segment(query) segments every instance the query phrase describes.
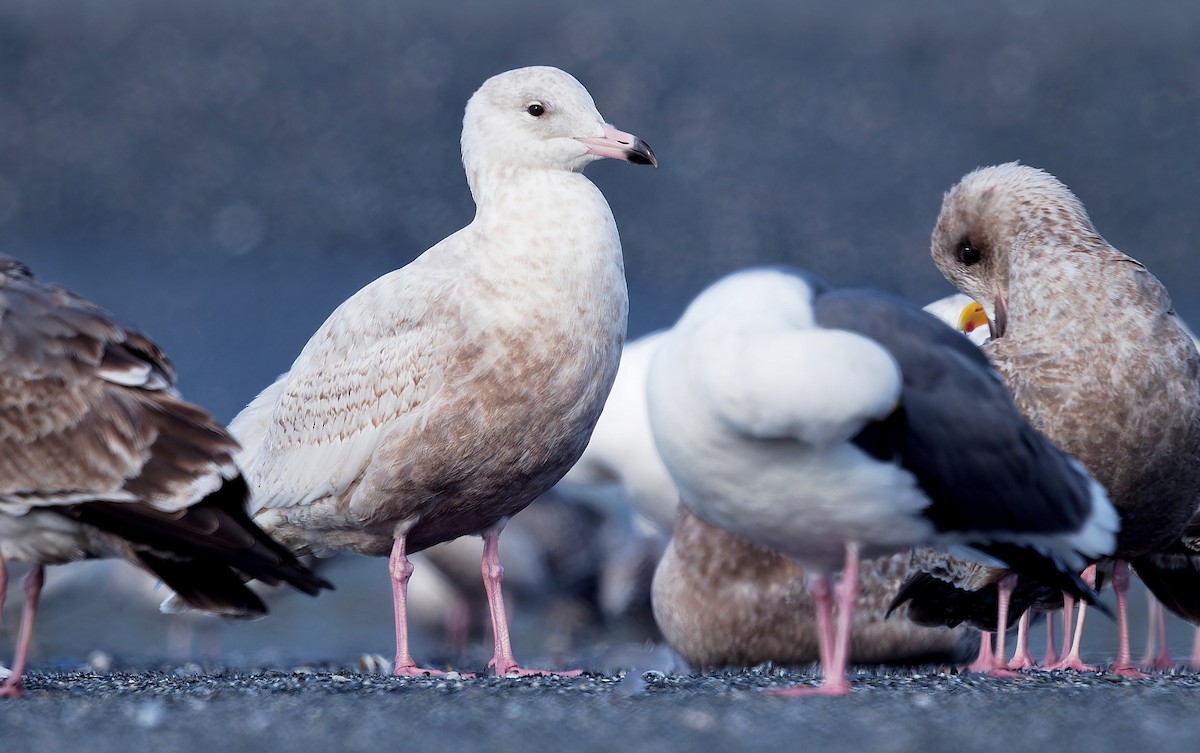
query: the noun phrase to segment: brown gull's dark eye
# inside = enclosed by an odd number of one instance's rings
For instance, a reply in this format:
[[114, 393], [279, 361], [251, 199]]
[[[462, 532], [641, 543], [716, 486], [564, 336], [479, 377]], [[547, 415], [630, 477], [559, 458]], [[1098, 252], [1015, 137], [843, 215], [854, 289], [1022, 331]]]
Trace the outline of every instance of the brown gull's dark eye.
[[539, 117], [545, 113], [545, 109], [543, 105], [539, 103], [532, 103], [526, 108], [528, 113], [529, 114], [535, 117]]
[[965, 266], [970, 266], [980, 262], [982, 254], [981, 251], [968, 240], [965, 239], [959, 243], [957, 254], [958, 261]]

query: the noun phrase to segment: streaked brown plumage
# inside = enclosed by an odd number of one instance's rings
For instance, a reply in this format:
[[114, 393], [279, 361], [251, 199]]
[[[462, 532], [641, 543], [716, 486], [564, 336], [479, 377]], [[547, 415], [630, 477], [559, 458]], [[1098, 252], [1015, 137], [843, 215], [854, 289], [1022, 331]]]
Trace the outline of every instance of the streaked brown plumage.
[[[1174, 546], [1200, 498], [1200, 355], [1175, 312], [1165, 287], [1141, 263], [1112, 247], [1098, 234], [1081, 202], [1060, 181], [1043, 171], [1014, 163], [973, 171], [947, 194], [932, 239], [933, 260], [951, 283], [983, 305], [998, 330], [986, 350], [1029, 422], [1084, 465], [1106, 489], [1121, 518], [1114, 574], [1120, 618], [1124, 605], [1124, 561], [1134, 562]], [[1122, 646], [1115, 666], [1124, 672], [1128, 663], [1127, 631], [1122, 620]]]
[[[174, 389], [175, 371], [155, 344], [140, 333], [120, 326], [103, 310], [64, 289], [37, 282], [21, 262], [0, 259], [0, 560], [26, 561], [35, 565], [26, 595], [31, 621], [43, 565], [100, 557], [122, 557], [152, 572], [195, 607], [232, 616], [264, 615], [266, 608], [242, 582], [249, 577], [272, 583], [284, 581], [311, 595], [331, 586], [298, 563], [293, 555], [253, 525], [245, 510], [247, 487], [231, 457], [238, 445], [205, 411], [184, 401]], [[19, 688], [19, 666], [9, 687]]]
[[[787, 664], [815, 662], [818, 658], [818, 638], [814, 604], [806, 582], [806, 571], [798, 562], [770, 549], [757, 546], [704, 522], [681, 504], [673, 536], [655, 574], [653, 596], [655, 617], [668, 643], [695, 667], [749, 666], [768, 661]], [[861, 562], [861, 585], [855, 604], [850, 660], [861, 664], [957, 661], [968, 658], [977, 634], [968, 628], [921, 627], [908, 620], [904, 609], [885, 619], [894, 592], [912, 572], [906, 552]]]

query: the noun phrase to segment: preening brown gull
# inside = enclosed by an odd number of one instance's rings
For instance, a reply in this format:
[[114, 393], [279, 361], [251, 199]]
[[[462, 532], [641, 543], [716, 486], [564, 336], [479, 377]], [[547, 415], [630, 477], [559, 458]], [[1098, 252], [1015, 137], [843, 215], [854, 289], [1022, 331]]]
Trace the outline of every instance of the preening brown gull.
[[949, 281], [984, 307], [993, 324], [993, 339], [985, 350], [1029, 421], [1066, 451], [1079, 459], [1104, 486], [1121, 516], [1121, 530], [1114, 555], [1112, 579], [1117, 599], [1119, 645], [1114, 670], [1133, 674], [1126, 615], [1127, 564], [1173, 546], [1200, 499], [1200, 356], [1175, 312], [1165, 286], [1140, 263], [1109, 245], [1095, 228], [1081, 202], [1054, 176], [1034, 168], [1011, 163], [974, 171], [947, 192], [932, 239], [932, 258]]
[[[648, 403], [656, 444], [684, 502], [702, 519], [756, 544], [780, 551], [810, 568], [825, 676], [822, 687], [792, 690], [838, 695], [849, 691], [845, 676], [860, 555], [874, 557], [926, 543], [966, 546], [1090, 599], [1095, 596], [1076, 575], [1087, 559], [1112, 551], [1118, 521], [1102, 489], [1073, 460], [1028, 426], [979, 349], [931, 315], [914, 306], [873, 291], [837, 290], [810, 274], [782, 268], [758, 268], [730, 275], [702, 292], [663, 341], [650, 369]], [[843, 572], [838, 592], [839, 624], [834, 637], [830, 573], [841, 564]]]
[[533, 66], [493, 76], [469, 99], [463, 123], [462, 158], [477, 211], [473, 221], [404, 267], [373, 281], [338, 307], [308, 342], [288, 372], [256, 398], [230, 426], [245, 448], [239, 459], [252, 486], [257, 521], [297, 551], [321, 554], [340, 550], [390, 558], [396, 625], [396, 675], [431, 673], [415, 665], [408, 650], [405, 588], [412, 571], [406, 555], [460, 535], [480, 534], [485, 542], [482, 567], [495, 639], [493, 665], [498, 675], [524, 672], [512, 657], [501, 586], [498, 539], [506, 521], [557, 482], [583, 451], [615, 374], [625, 332], [627, 299], [620, 242], [611, 210], [598, 189], [580, 173], [586, 165], [605, 156], [653, 166], [655, 159], [646, 143], [605, 123], [584, 86], [559, 69]]
[[247, 576], [269, 583], [286, 582], [311, 595], [330, 585], [309, 571], [252, 523], [245, 509], [247, 487], [232, 459], [237, 444], [205, 411], [184, 401], [175, 389], [175, 371], [155, 344], [140, 333], [116, 324], [106, 312], [68, 291], [38, 282], [21, 263], [0, 259], [0, 611], [5, 593], [7, 559], [33, 563], [25, 582], [25, 601], [12, 676], [0, 689], [0, 696], [18, 696], [46, 565], [100, 557], [121, 557], [151, 572], [194, 608], [235, 616], [264, 615], [266, 606], [242, 583]]

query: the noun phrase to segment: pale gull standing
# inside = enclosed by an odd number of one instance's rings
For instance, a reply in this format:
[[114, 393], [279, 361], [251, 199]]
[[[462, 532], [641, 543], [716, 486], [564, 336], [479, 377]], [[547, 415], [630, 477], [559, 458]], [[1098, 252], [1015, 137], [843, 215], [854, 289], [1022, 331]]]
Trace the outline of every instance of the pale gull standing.
[[121, 557], [153, 573], [193, 607], [232, 616], [256, 616], [267, 612], [261, 600], [243, 584], [247, 576], [271, 583], [286, 582], [310, 594], [329, 586], [255, 526], [245, 511], [247, 487], [232, 459], [237, 444], [206, 412], [182, 400], [175, 388], [175, 371], [152, 340], [115, 323], [107, 313], [68, 291], [38, 282], [21, 263], [5, 258], [0, 261], [0, 612], [6, 588], [6, 559], [33, 563], [25, 582], [25, 602], [12, 675], [0, 689], [0, 696], [19, 695], [46, 565], [100, 557]]
[[1126, 600], [1129, 578], [1127, 562], [1150, 571], [1159, 567], [1152, 557], [1176, 544], [1200, 497], [1200, 355], [1177, 316], [1165, 287], [1141, 263], [1112, 247], [1097, 232], [1080, 200], [1052, 174], [1011, 162], [971, 172], [947, 193], [932, 238], [932, 258], [949, 281], [984, 307], [992, 322], [993, 341], [985, 349], [1028, 421], [1083, 463], [1105, 488], [1121, 516], [1121, 530], [1114, 555], [1112, 579], [1117, 599], [1119, 645], [1114, 671], [1137, 675], [1130, 658]]
[[[1110, 553], [1119, 522], [1103, 491], [1077, 463], [1028, 426], [980, 350], [927, 312], [884, 295], [867, 291], [836, 290], [809, 274], [771, 267], [732, 274], [701, 293], [661, 345], [649, 377], [649, 410], [656, 443], [685, 503], [706, 522], [797, 559], [811, 569], [825, 676], [822, 687], [791, 690], [837, 695], [849, 691], [845, 677], [859, 556], [878, 556], [928, 542], [968, 546], [1082, 596], [1095, 597], [1076, 575], [1089, 559]], [[837, 636], [833, 632], [831, 572], [842, 565]]]
[[477, 210], [473, 221], [404, 267], [375, 280], [338, 307], [313, 336], [288, 371], [258, 396], [230, 426], [245, 448], [239, 459], [251, 484], [259, 522], [298, 552], [349, 551], [390, 558], [396, 625], [395, 675], [430, 673], [414, 664], [408, 648], [405, 588], [412, 571], [406, 555], [461, 535], [481, 534], [485, 542], [482, 567], [495, 638], [493, 665], [498, 675], [524, 672], [512, 657], [503, 600], [497, 539], [507, 519], [557, 482], [583, 451], [615, 374], [625, 332], [627, 300], [620, 243], [611, 210], [598, 189], [580, 173], [587, 164], [605, 156], [653, 166], [655, 159], [646, 143], [605, 123], [585, 88], [560, 69], [533, 66], [488, 79], [466, 104], [461, 155]]

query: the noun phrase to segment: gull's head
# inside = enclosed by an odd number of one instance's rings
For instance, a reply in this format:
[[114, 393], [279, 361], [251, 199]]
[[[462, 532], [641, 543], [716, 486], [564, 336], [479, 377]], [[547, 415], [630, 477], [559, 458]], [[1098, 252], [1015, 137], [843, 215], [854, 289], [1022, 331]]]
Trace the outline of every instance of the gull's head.
[[729, 275], [713, 283], [696, 297], [686, 310], [676, 327], [679, 332], [713, 326], [728, 329], [806, 329], [814, 326], [813, 299], [818, 292], [828, 289], [829, 285], [819, 278], [804, 271], [783, 266], [750, 267]]
[[526, 67], [496, 75], [486, 81], [468, 102], [464, 119], [462, 143], [463, 162], [470, 177], [482, 170], [510, 167], [538, 169], [579, 171], [592, 161], [603, 158], [615, 158], [638, 164], [657, 165], [650, 147], [635, 136], [615, 129], [604, 120], [587, 90], [572, 76], [554, 67]]
[[1043, 250], [1050, 244], [1064, 245], [1071, 239], [1084, 235], [1099, 239], [1082, 204], [1064, 184], [1046, 171], [1014, 163], [975, 169], [947, 192], [931, 240], [931, 251], [934, 262], [949, 282], [982, 305], [994, 327], [993, 336], [1002, 337], [1005, 327], [1010, 267], [1026, 253]]

